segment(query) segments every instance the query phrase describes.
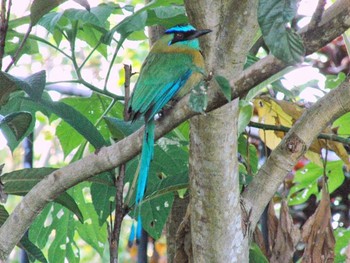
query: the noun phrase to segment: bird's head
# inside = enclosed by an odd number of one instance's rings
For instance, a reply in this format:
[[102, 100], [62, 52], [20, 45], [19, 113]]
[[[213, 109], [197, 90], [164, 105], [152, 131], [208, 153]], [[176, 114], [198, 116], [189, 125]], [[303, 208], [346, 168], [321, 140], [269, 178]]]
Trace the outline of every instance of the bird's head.
[[191, 47], [197, 49], [199, 49], [199, 45], [198, 38], [201, 36], [211, 32], [211, 30], [209, 29], [198, 30], [191, 25], [190, 24], [186, 24], [184, 25], [178, 25], [168, 29], [165, 32], [166, 35], [172, 35], [171, 39], [168, 43], [169, 47], [171, 45], [183, 45]]

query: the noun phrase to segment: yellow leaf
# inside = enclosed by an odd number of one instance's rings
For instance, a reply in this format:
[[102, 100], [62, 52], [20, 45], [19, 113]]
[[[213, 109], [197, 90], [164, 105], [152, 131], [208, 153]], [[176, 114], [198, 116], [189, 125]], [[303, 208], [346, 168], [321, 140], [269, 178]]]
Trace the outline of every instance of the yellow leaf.
[[[259, 122], [270, 125], [279, 126], [290, 127], [294, 124], [296, 120], [300, 118], [305, 109], [294, 103], [286, 101], [281, 101], [265, 96], [261, 96], [253, 101], [254, 106], [259, 118]], [[318, 165], [323, 166], [320, 155], [322, 148], [327, 148], [335, 152], [344, 162], [348, 170], [350, 170], [350, 165], [349, 156], [342, 143], [321, 139], [315, 139], [311, 145], [308, 152], [305, 155], [308, 159]], [[278, 131], [265, 130], [259, 129], [259, 135], [269, 149], [275, 149], [281, 141], [285, 134], [284, 132]], [[331, 128], [329, 126], [322, 132], [326, 134], [335, 134]]]

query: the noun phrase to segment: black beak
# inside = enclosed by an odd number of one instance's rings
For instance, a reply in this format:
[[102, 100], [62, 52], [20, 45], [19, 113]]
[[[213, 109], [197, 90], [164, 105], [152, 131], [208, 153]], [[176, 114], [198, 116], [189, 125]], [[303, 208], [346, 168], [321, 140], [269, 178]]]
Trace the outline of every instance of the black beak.
[[187, 38], [188, 40], [197, 38], [204, 35], [209, 33], [213, 31], [209, 29], [204, 29], [202, 30], [197, 30], [188, 38]]

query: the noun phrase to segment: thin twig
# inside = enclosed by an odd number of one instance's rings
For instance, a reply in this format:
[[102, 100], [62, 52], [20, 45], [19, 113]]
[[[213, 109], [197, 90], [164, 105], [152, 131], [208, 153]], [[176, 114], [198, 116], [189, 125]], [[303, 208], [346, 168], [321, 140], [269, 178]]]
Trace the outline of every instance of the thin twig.
[[125, 91], [125, 97], [124, 104], [125, 104], [123, 116], [124, 116], [124, 120], [129, 120], [128, 106], [130, 97], [130, 79], [133, 74], [132, 73], [132, 67], [133, 66], [124, 64], [125, 78], [125, 85], [124, 83]]
[[2, 62], [5, 52], [5, 48], [6, 36], [8, 28], [8, 24], [9, 20], [11, 5], [11, 0], [9, 0], [8, 4], [7, 13], [6, 10], [6, 0], [2, 0], [1, 4], [0, 19], [0, 71], [2, 68]]
[[[290, 129], [291, 128], [280, 125], [271, 125], [254, 122], [250, 122], [248, 125], [248, 126], [257, 128], [265, 130], [269, 130], [282, 131], [287, 133]], [[346, 145], [350, 145], [350, 138], [346, 138], [332, 134], [326, 134], [322, 133], [318, 135], [318, 139], [324, 139], [339, 142]]]
[[[20, 56], [23, 48], [30, 35], [31, 31], [33, 27], [34, 26], [30, 23], [26, 33], [25, 34], [17, 50], [16, 51], [15, 55], [13, 56], [11, 61], [5, 70], [5, 72], [8, 72], [12, 66], [16, 63]], [[8, 0], [10, 1], [12, 0]]]
[[[115, 214], [113, 230], [109, 234], [110, 256], [110, 263], [118, 263], [118, 250], [120, 234], [121, 230], [121, 226], [123, 219], [126, 214], [126, 209], [123, 203], [123, 194], [125, 171], [126, 165], [125, 163], [120, 165], [119, 169], [119, 173], [115, 181], [116, 192], [115, 199], [116, 205], [115, 210]], [[125, 81], [124, 85], [125, 89], [125, 96], [126, 100], [125, 103], [127, 106], [127, 101], [129, 100], [130, 92], [130, 79], [132, 75], [132, 67], [128, 65], [124, 65], [125, 75]], [[127, 110], [124, 110], [124, 121], [128, 118]]]
[[319, 0], [318, 3], [318, 4], [314, 13], [308, 26], [309, 29], [313, 29], [313, 28], [317, 27], [322, 18], [323, 12], [324, 14], [325, 6], [327, 1], [325, 0]]
[[104, 88], [102, 88], [106, 91], [107, 90], [107, 86], [109, 78], [112, 68], [114, 64], [114, 62], [121, 47], [123, 42], [124, 42], [125, 38], [121, 38], [117, 43], [117, 46], [115, 50], [111, 61], [105, 78]]

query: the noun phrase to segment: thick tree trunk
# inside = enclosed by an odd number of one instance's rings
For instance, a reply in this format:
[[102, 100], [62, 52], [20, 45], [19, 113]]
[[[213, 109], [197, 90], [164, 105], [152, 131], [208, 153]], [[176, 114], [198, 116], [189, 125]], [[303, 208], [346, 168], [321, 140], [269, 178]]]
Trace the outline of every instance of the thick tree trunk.
[[190, 180], [191, 190], [191, 226], [193, 253], [194, 262], [247, 262], [248, 257], [247, 242], [242, 233], [241, 224], [241, 217], [239, 201], [239, 191], [237, 162], [235, 158], [237, 150], [236, 144], [237, 138], [237, 127], [238, 101], [235, 101], [225, 106], [212, 112], [206, 116], [200, 116], [194, 117], [191, 121], [191, 142], [190, 169], [191, 176]]
[[[206, 115], [198, 116], [191, 119], [190, 152], [190, 183], [191, 233], [192, 239], [193, 261], [197, 263], [204, 262], [248, 262], [249, 254], [248, 239], [243, 233], [241, 219], [238, 166], [237, 159], [237, 137], [238, 99]], [[218, 1], [202, 0], [200, 1], [185, 1], [188, 14], [190, 19], [197, 28], [209, 28], [213, 30], [203, 42], [202, 47], [207, 65], [207, 71], [228, 78], [233, 78], [242, 72], [245, 60], [257, 28], [256, 19], [256, 1], [238, 1], [224, 0]], [[213, 80], [209, 88], [218, 88]], [[243, 27], [251, 29], [242, 32]], [[207, 14], [210, 9], [210, 16]]]

